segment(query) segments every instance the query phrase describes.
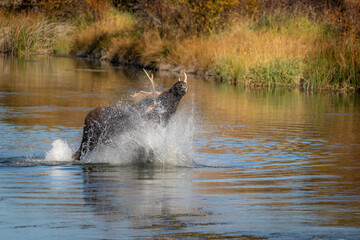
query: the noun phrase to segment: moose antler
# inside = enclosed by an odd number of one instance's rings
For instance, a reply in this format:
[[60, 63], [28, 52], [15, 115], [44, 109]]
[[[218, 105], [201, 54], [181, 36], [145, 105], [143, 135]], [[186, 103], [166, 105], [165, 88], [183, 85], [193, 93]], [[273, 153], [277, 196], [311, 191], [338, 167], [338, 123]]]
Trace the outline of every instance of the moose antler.
[[132, 94], [131, 97], [132, 99], [135, 103], [139, 102], [144, 99], [150, 97], [155, 97], [159, 96], [162, 92], [159, 92], [155, 90], [155, 86], [153, 78], [153, 74], [151, 74], [151, 78], [145, 69], [143, 69], [149, 80], [151, 84], [152, 92], [149, 92], [141, 91], [137, 93]]
[[[184, 78], [183, 82], [187, 83], [187, 75], [184, 71], [183, 74], [184, 74]], [[181, 81], [180, 77], [179, 80], [180, 81]]]
[[156, 90], [155, 92], [155, 86], [153, 78], [153, 74], [151, 74], [151, 78], [145, 69], [143, 69], [143, 70], [147, 76], [151, 83], [152, 89], [152, 90], [155, 94]]

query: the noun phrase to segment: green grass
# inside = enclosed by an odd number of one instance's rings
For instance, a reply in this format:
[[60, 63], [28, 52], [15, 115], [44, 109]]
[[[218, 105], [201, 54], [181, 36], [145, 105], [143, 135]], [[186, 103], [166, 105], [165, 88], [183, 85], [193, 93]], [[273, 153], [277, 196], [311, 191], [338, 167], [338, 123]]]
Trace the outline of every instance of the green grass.
[[300, 79], [303, 73], [302, 64], [300, 60], [295, 58], [291, 59], [292, 58], [285, 59], [281, 58], [277, 58], [273, 60], [262, 64], [258, 64], [249, 68], [248, 72], [244, 75], [244, 81], [251, 84], [253, 82], [265, 86], [286, 86], [297, 85], [300, 83]]
[[220, 62], [216, 69], [216, 74], [222, 79], [226, 81], [242, 83], [246, 85], [269, 86], [291, 86], [300, 84], [300, 79], [303, 73], [303, 69], [302, 62], [298, 59], [294, 58], [283, 59], [285, 58], [276, 58], [268, 62], [259, 63], [252, 66], [247, 66], [242, 62], [233, 62], [228, 59], [223, 62]]
[[353, 38], [347, 39], [349, 38], [335, 38], [327, 39], [317, 42], [317, 51], [313, 54], [309, 54], [305, 60], [306, 66], [304, 77], [307, 79], [309, 87], [315, 89], [327, 89], [350, 90], [360, 89], [360, 41]]
[[270, 31], [279, 34], [283, 34], [296, 37], [307, 37], [309, 40], [320, 35], [327, 35], [332, 36], [333, 32], [331, 25], [319, 21], [311, 18], [303, 14], [294, 15], [288, 14], [280, 14], [276, 15], [263, 16], [259, 20], [250, 25], [252, 29], [258, 31]]
[[68, 38], [70, 37], [60, 37], [53, 46], [52, 48], [54, 53], [57, 55], [69, 55], [71, 51], [71, 48], [69, 39]]
[[222, 79], [233, 82], [240, 78], [241, 78], [246, 75], [246, 66], [244, 62], [240, 59], [234, 59], [227, 57], [218, 60], [215, 66], [215, 74]]

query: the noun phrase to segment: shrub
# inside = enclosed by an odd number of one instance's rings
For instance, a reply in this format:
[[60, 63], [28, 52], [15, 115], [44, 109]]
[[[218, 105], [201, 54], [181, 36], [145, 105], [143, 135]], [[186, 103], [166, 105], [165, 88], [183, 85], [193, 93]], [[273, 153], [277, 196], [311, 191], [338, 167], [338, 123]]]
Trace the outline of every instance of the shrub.
[[110, 3], [106, 0], [40, 0], [38, 4], [40, 10], [50, 16], [54, 16], [58, 18], [72, 18], [82, 16], [90, 17], [92, 19], [100, 19], [105, 11], [110, 7]]
[[162, 36], [171, 36], [195, 34], [216, 32], [222, 29], [231, 23], [234, 18], [245, 12], [253, 14], [257, 13], [257, 0], [197, 0], [193, 1], [185, 0], [138, 0], [130, 3], [126, 1], [117, 1], [117, 5], [134, 12], [143, 19], [143, 22], [150, 23], [148, 27], [157, 29]]
[[92, 20], [100, 19], [104, 11], [108, 9], [111, 5], [111, 0], [15, 0], [10, 0], [0, 4], [0, 6], [7, 10], [9, 12], [15, 12], [17, 13], [22, 12], [41, 13], [45, 14], [49, 17], [53, 17], [65, 19], [70, 18], [76, 18], [80, 16], [86, 17]]
[[341, 6], [327, 10], [324, 16], [325, 21], [337, 28], [337, 29], [342, 35], [350, 37], [360, 38], [360, 1], [356, 0], [346, 0]]
[[114, 41], [112, 46], [109, 52], [109, 56], [112, 62], [120, 63], [125, 64], [130, 64], [139, 65], [143, 67], [156, 68], [163, 62], [165, 58], [169, 55], [171, 47], [171, 43], [168, 41], [160, 38], [156, 32], [148, 32], [140, 36], [137, 35], [125, 38], [119, 38]]
[[120, 37], [123, 37], [125, 33], [131, 30], [136, 22], [136, 20], [131, 14], [127, 13], [120, 12], [114, 9], [110, 9], [103, 17], [100, 21], [97, 21], [93, 23], [81, 30], [74, 37], [73, 43], [71, 48], [73, 54], [76, 54], [84, 56], [98, 54], [102, 55], [101, 52], [108, 51], [111, 45], [113, 40]]

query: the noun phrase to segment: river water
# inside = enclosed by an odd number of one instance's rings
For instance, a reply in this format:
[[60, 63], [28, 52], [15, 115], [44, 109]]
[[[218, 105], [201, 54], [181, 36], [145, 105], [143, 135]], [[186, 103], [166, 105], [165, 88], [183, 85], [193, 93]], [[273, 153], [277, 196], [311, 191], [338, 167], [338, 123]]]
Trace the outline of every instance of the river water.
[[[119, 137], [121, 144], [111, 148], [103, 147], [79, 162], [70, 162], [70, 156], [79, 146], [84, 118], [87, 112], [98, 106], [110, 106], [122, 108], [129, 104], [129, 95], [137, 91], [149, 89], [149, 84], [143, 71], [133, 68], [117, 67], [70, 58], [41, 56], [16, 59], [0, 57], [0, 231], [2, 239], [139, 239], [149, 238], [204, 239], [234, 238], [239, 239], [360, 239], [360, 97], [356, 95], [305, 92], [295, 89], [248, 89], [209, 81], [189, 75], [189, 92], [183, 99], [176, 114], [167, 127], [145, 130], [136, 136]], [[157, 162], [150, 166], [140, 167], [137, 162], [132, 162], [131, 143], [134, 139], [149, 148], [155, 149]], [[172, 86], [179, 76], [168, 73], [154, 73], [157, 90], [164, 90]]]

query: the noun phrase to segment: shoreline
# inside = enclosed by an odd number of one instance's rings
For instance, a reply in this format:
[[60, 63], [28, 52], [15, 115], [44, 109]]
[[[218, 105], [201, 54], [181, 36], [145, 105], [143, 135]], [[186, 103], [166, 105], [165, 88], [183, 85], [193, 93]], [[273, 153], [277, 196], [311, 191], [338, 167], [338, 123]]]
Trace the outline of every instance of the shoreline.
[[[253, 83], [254, 84], [247, 84], [235, 80], [231, 81], [227, 80], [213, 74], [209, 71], [191, 70], [193, 69], [188, 70], [183, 66], [174, 66], [170, 64], [163, 64], [152, 66], [144, 65], [134, 62], [128, 63], [130, 62], [110, 61], [104, 54], [101, 58], [88, 55], [89, 56], [83, 56], [63, 54], [45, 53], [34, 53], [27, 56], [48, 56], [60, 58], [67, 58], [80, 59], [86, 61], [94, 61], [102, 63], [108, 64], [114, 67], [124, 66], [133, 67], [141, 69], [145, 69], [159, 72], [176, 74], [180, 76], [182, 72], [186, 72], [187, 74], [199, 77], [203, 77], [205, 80], [228, 84], [237, 86], [241, 85], [246, 88], [251, 89], [273, 89], [277, 88], [298, 89], [309, 92], [322, 92], [348, 94], [360, 94], [360, 88], [356, 89], [352, 87], [346, 88], [340, 88], [330, 87], [319, 89], [312, 89], [306, 86], [308, 84], [308, 80], [304, 79], [300, 79], [300, 82], [297, 84], [281, 85], [269, 85]], [[6, 54], [0, 52], [0, 56], [10, 57], [15, 58], [20, 58], [17, 56], [13, 56]]]
[[103, 8], [102, 17], [93, 20], [64, 18], [60, 19], [52, 18], [44, 13], [37, 15], [33, 13], [9, 13], [0, 15], [0, 53], [17, 56], [50, 54], [55, 56], [74, 57], [105, 62], [114, 66], [127, 65], [163, 72], [170, 72], [178, 74], [184, 71], [189, 74], [203, 77], [210, 80], [253, 88], [272, 88], [276, 87], [301, 88], [307, 91], [360, 92], [360, 36], [355, 32], [342, 32], [337, 23], [332, 23], [327, 19], [320, 19], [321, 13], [312, 18], [304, 12], [264, 13], [256, 18], [242, 16], [215, 32], [197, 32], [193, 29], [186, 34], [176, 27], [169, 29], [164, 34], [159, 27], [144, 24], [143, 16], [113, 8]]
[[321, 92], [342, 93], [346, 94], [351, 93], [360, 94], [360, 88], [356, 89], [352, 87], [344, 88], [340, 88], [330, 87], [319, 89], [312, 89], [308, 87], [309, 81], [305, 79], [301, 78], [299, 82], [295, 84], [281, 85], [270, 85], [254, 83], [252, 84], [248, 84], [234, 80], [228, 80], [223, 78], [216, 75], [210, 71], [205, 71], [190, 69], [188, 69], [184, 66], [176, 66], [169, 64], [147, 65], [143, 65], [136, 62], [131, 62], [123, 61], [125, 62], [111, 60], [104, 55], [100, 57], [97, 54], [97, 57], [88, 55], [89, 56], [80, 56], [77, 54], [73, 56], [71, 55], [52, 55], [58, 57], [66, 57], [82, 59], [86, 61], [97, 61], [103, 63], [109, 64], [115, 67], [122, 66], [126, 66], [135, 67], [141, 69], [147, 69], [149, 70], [167, 73], [172, 73], [180, 76], [182, 72], [185, 72], [189, 75], [193, 75], [198, 77], [202, 77], [208, 81], [215, 81], [221, 83], [225, 83], [238, 86], [238, 85], [242, 85], [246, 88], [252, 89], [281, 88], [300, 89], [304, 91], [313, 92]]

